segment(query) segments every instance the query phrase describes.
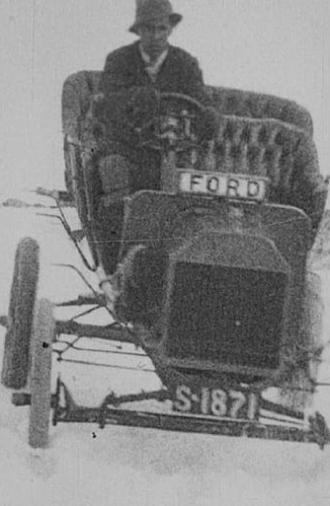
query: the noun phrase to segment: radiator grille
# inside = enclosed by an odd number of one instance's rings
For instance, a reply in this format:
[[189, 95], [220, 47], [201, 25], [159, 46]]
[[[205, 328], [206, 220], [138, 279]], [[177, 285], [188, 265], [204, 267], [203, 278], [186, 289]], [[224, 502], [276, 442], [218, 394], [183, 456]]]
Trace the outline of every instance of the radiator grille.
[[167, 356], [180, 359], [189, 358], [213, 361], [217, 363], [274, 369], [278, 367], [280, 346], [282, 316], [287, 278], [285, 273], [277, 272], [269, 272], [210, 265], [194, 264], [180, 262], [176, 264], [169, 310], [169, 321], [166, 345]]

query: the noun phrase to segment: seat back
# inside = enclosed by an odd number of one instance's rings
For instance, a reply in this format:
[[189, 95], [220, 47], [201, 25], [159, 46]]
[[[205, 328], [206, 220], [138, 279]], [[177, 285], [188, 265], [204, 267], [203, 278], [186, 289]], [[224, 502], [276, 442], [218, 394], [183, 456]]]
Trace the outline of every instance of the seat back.
[[84, 126], [84, 122], [91, 102], [91, 98], [98, 92], [99, 83], [101, 75], [101, 71], [80, 71], [69, 76], [64, 82], [62, 92], [62, 127], [64, 135], [69, 135], [74, 138], [80, 139]]
[[290, 100], [267, 94], [263, 94], [254, 92], [222, 87], [207, 86], [208, 93], [214, 104], [221, 114], [226, 115], [232, 115], [257, 119], [263, 119], [270, 118], [279, 120], [297, 127], [304, 130], [311, 136], [313, 135], [313, 122], [310, 114], [306, 109], [295, 102]]
[[[295, 126], [303, 130], [311, 136], [313, 133], [313, 125], [311, 116], [307, 110], [293, 101], [270, 95], [222, 87], [206, 86], [207, 92], [215, 106], [222, 115], [232, 115], [257, 119], [272, 118]], [[81, 132], [81, 127], [88, 111], [91, 97], [98, 92], [99, 83], [101, 75], [101, 71], [80, 71], [69, 76], [64, 82], [62, 96], [62, 117], [63, 133], [73, 135], [80, 137]]]

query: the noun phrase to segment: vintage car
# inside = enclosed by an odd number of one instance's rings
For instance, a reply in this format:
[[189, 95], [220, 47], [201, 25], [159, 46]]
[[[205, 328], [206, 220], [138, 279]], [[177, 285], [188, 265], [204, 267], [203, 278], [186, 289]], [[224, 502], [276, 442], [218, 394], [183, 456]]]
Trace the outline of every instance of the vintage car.
[[[83, 325], [74, 320], [53, 322], [51, 303], [44, 300], [39, 303], [33, 326], [38, 258], [38, 247], [32, 239], [23, 239], [18, 248], [8, 319], [2, 318], [7, 326], [2, 382], [8, 387], [21, 390], [12, 394], [15, 405], [30, 404], [30, 445], [43, 447], [48, 439], [49, 411], [53, 408], [53, 422], [92, 421], [104, 425], [111, 422], [173, 430], [300, 441], [316, 441], [322, 448], [329, 439], [329, 432], [321, 414], [310, 415], [309, 409], [317, 384], [317, 368], [322, 354], [321, 303], [319, 278], [308, 270], [308, 257], [320, 223], [327, 195], [327, 186], [319, 172], [310, 113], [294, 102], [269, 95], [216, 87], [206, 88], [219, 117], [212, 138], [203, 139], [200, 127], [205, 117], [205, 107], [192, 98], [176, 93], [155, 94], [156, 107], [142, 115], [137, 90], [118, 100], [118, 108], [109, 133], [94, 117], [101, 100], [97, 94], [100, 72], [82, 71], [68, 77], [64, 84], [62, 102], [66, 184], [75, 204], [93, 261], [87, 259], [76, 233], [70, 229], [56, 192], [61, 221], [77, 247], [86, 267], [95, 272], [100, 290], [96, 290], [88, 284], [91, 296], [77, 298], [76, 304], [95, 304], [106, 308], [110, 318], [108, 326]], [[133, 343], [149, 357], [162, 384], [162, 389], [122, 396], [111, 392], [97, 408], [77, 406], [63, 381], [58, 379], [56, 392], [52, 394], [50, 387], [51, 352], [59, 337], [64, 334]], [[122, 209], [119, 240], [114, 268], [113, 245], [118, 239], [118, 217], [100, 176], [99, 160], [108, 155], [107, 146], [123, 117], [135, 140], [137, 153], [159, 163], [159, 188], [143, 188], [120, 199]], [[123, 409], [121, 405], [148, 400], [171, 402], [171, 413]], [[268, 389], [276, 390], [275, 400], [266, 396]]]

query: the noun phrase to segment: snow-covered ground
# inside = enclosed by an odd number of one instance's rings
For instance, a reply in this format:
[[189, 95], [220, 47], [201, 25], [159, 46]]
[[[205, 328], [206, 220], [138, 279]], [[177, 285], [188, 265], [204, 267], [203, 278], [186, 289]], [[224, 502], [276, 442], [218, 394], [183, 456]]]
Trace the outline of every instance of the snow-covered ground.
[[[96, 425], [85, 424], [61, 425], [51, 429], [51, 443], [49, 449], [35, 452], [27, 446], [27, 408], [14, 408], [10, 403], [10, 393], [0, 386], [0, 506], [161, 506], [287, 506], [328, 506], [330, 502], [330, 449], [320, 450], [315, 446], [177, 433], [170, 433], [153, 430], [110, 426], [101, 431]], [[20, 209], [0, 208], [1, 243], [0, 248], [0, 314], [6, 314], [16, 244], [21, 237], [29, 235], [38, 239], [41, 250], [41, 276], [38, 293], [55, 301], [68, 299], [86, 291], [80, 280], [71, 271], [51, 265], [54, 263], [71, 263], [80, 266], [78, 257], [57, 220], [38, 216], [45, 209]], [[79, 400], [96, 404], [115, 382], [124, 390], [138, 384], [128, 371], [122, 378], [118, 371], [101, 370], [91, 367], [68, 367], [63, 371]], [[321, 389], [316, 399], [316, 406], [330, 419], [330, 390]], [[330, 270], [324, 268], [322, 272], [323, 292], [326, 308], [330, 308]], [[138, 387], [154, 386], [156, 381], [153, 375], [141, 372]], [[330, 379], [330, 374], [324, 365], [321, 372], [323, 381]], [[326, 314], [325, 329], [330, 329], [330, 310]], [[1, 329], [0, 348], [2, 353], [3, 333]]]

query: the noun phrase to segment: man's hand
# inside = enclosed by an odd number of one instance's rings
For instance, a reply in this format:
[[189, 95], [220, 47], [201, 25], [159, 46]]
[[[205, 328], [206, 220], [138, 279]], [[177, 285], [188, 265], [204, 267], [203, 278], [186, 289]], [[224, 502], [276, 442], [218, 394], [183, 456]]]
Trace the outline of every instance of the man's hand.
[[156, 92], [151, 88], [138, 87], [109, 94], [106, 98], [102, 94], [94, 101], [93, 108], [93, 115], [105, 128], [105, 134], [108, 138], [115, 139], [119, 141], [134, 143], [138, 141], [137, 134], [140, 130], [154, 118], [157, 111], [157, 107]]

